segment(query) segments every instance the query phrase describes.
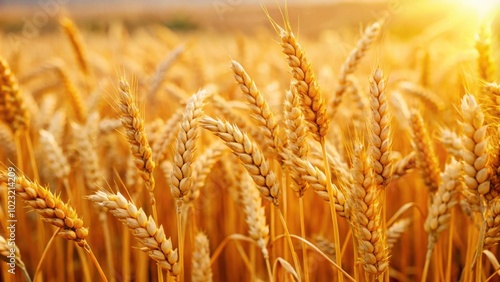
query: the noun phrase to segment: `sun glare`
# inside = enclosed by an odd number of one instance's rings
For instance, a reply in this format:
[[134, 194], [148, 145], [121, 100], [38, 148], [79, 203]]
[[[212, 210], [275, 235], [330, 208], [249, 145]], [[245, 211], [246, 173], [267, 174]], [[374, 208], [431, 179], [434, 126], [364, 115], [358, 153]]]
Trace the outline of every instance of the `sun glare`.
[[489, 15], [493, 15], [496, 9], [499, 9], [500, 5], [500, 1], [498, 0], [461, 0], [466, 6], [468, 8], [474, 9], [477, 13], [480, 18], [481, 18], [485, 17]]

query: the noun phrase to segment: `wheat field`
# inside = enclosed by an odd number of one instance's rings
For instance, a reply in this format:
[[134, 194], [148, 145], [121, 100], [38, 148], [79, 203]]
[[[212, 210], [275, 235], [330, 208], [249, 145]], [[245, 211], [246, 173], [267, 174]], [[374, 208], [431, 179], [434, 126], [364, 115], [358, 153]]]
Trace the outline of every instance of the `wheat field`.
[[403, 1], [399, 10], [384, 2], [372, 11], [367, 3], [357, 6], [365, 16], [329, 28], [311, 23], [311, 15], [283, 3], [255, 5], [254, 10], [265, 21], [256, 25], [235, 21], [246, 13], [243, 7], [226, 17], [227, 23], [236, 22], [245, 26], [225, 29], [183, 21], [170, 25], [158, 20], [115, 20], [83, 21], [65, 11], [54, 18], [32, 38], [23, 33], [23, 26], [0, 23], [0, 254], [0, 281], [500, 281], [500, 115], [500, 8], [491, 6], [483, 13], [469, 7], [445, 1], [440, 5], [421, 0], [418, 4]]

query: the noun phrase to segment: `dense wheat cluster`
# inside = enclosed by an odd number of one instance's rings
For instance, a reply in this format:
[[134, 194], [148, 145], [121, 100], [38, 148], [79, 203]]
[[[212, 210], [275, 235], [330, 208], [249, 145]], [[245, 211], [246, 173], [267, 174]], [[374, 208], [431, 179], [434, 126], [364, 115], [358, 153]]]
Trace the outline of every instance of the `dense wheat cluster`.
[[469, 17], [467, 28], [449, 18], [422, 29], [384, 10], [363, 22], [308, 34], [299, 33], [300, 25], [286, 11], [263, 8], [267, 26], [247, 33], [213, 30], [201, 27], [188, 31], [176, 30], [160, 24], [128, 24], [124, 21], [112, 21], [96, 31], [62, 14], [52, 22], [57, 27], [19, 44], [10, 44], [13, 33], [0, 30], [0, 234], [1, 281], [211, 281], [500, 281], [499, 247], [500, 235], [500, 120], [499, 21], [493, 17]]

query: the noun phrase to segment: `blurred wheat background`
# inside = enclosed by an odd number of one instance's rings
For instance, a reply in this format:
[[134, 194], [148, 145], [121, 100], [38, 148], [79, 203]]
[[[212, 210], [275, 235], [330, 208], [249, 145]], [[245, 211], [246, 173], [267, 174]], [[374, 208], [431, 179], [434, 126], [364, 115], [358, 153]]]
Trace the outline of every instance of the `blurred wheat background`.
[[[0, 0], [0, 257], [1, 281], [268, 281], [499, 281], [500, 194], [500, 7], [493, 1], [310, 1], [167, 1], [24, 1]], [[9, 193], [15, 186], [16, 250], [9, 243]], [[16, 275], [9, 273], [10, 253], [15, 252]]]

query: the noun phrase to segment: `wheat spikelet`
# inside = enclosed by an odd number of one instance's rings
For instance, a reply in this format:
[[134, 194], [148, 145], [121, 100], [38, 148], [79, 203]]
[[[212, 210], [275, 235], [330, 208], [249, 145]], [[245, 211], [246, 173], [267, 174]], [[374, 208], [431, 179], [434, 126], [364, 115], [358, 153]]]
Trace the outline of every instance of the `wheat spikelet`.
[[15, 257], [14, 260], [16, 265], [21, 266], [19, 267], [25, 268], [24, 263], [21, 258], [21, 254], [19, 249], [17, 245], [15, 245], [15, 239], [14, 241], [8, 240], [2, 236], [0, 234], [0, 259], [5, 261], [6, 262], [10, 263], [11, 261], [11, 253], [14, 253]]
[[438, 97], [436, 93], [417, 84], [407, 81], [402, 81], [396, 84], [396, 88], [403, 93], [411, 96], [416, 97], [429, 109], [435, 112], [437, 112], [444, 109], [445, 105], [443, 101]]
[[156, 118], [155, 120], [145, 125], [145, 131], [148, 138], [148, 142], [153, 152], [153, 158], [155, 161], [155, 163], [158, 163], [154, 157], [154, 148], [156, 144], [159, 140], [160, 138], [159, 133], [162, 128], [164, 125], [164, 121], [160, 118]]
[[457, 159], [461, 159], [462, 155], [462, 150], [463, 146], [461, 136], [455, 132], [451, 130], [445, 128], [441, 130], [440, 142], [444, 145], [447, 152], [455, 158]]
[[424, 227], [429, 236], [429, 246], [433, 246], [438, 240], [440, 233], [447, 229], [449, 226], [451, 215], [451, 210], [458, 200], [458, 195], [462, 188], [461, 175], [462, 166], [460, 162], [452, 158], [441, 175], [441, 183], [436, 193], [433, 197], [432, 203], [429, 207], [429, 213], [425, 222]]
[[17, 80], [11, 70], [6, 60], [0, 57], [0, 119], [8, 125], [15, 134], [27, 128], [29, 124], [29, 114], [19, 88]]
[[70, 171], [70, 167], [66, 158], [62, 150], [55, 140], [53, 135], [49, 132], [42, 129], [40, 132], [40, 144], [44, 154], [46, 164], [49, 170], [51, 175], [55, 176], [56, 179], [64, 179], [69, 175]]
[[282, 51], [287, 57], [288, 64], [292, 69], [292, 73], [294, 80], [293, 85], [297, 90], [297, 92], [301, 99], [305, 119], [308, 123], [311, 132], [314, 138], [319, 141], [327, 134], [330, 118], [326, 110], [326, 106], [319, 87], [318, 83], [311, 65], [304, 51], [298, 42], [289, 25], [284, 29], [275, 24], [275, 26], [279, 29], [281, 41]]
[[188, 197], [188, 202], [193, 202], [199, 197], [201, 189], [204, 187], [206, 179], [212, 168], [219, 160], [223, 153], [226, 148], [224, 145], [219, 142], [215, 142], [202, 153], [198, 157], [193, 164], [193, 170], [192, 174], [193, 184], [192, 190]]
[[[321, 170], [314, 166], [313, 166], [311, 162], [297, 157], [292, 155], [286, 148], [283, 153], [283, 158], [286, 165], [291, 166], [293, 165], [299, 174], [300, 177], [309, 184], [309, 186], [325, 201], [329, 201], [329, 198], [327, 188], [327, 179], [325, 174]], [[343, 192], [338, 189], [338, 187], [332, 184], [332, 192], [335, 203], [335, 207], [337, 214], [346, 217], [349, 215], [346, 212], [347, 208], [347, 204]]]
[[91, 191], [95, 191], [98, 187], [102, 187], [103, 181], [103, 177], [100, 169], [99, 162], [99, 158], [95, 149], [90, 140], [88, 130], [80, 125], [73, 122], [72, 126], [73, 136], [74, 136], [77, 149], [79, 155], [80, 163], [82, 167], [85, 183], [86, 188]]
[[386, 232], [388, 248], [389, 252], [390, 252], [396, 243], [400, 238], [402, 234], [406, 232], [409, 226], [410, 226], [411, 220], [410, 218], [407, 218], [396, 221], [390, 227], [388, 227]]
[[375, 39], [377, 38], [380, 32], [381, 28], [381, 22], [374, 22], [366, 28], [363, 35], [359, 40], [355, 48], [353, 49], [344, 62], [341, 67], [337, 85], [335, 91], [334, 98], [330, 109], [332, 110], [331, 116], [334, 116], [337, 110], [339, 104], [341, 103], [343, 95], [346, 91], [350, 84], [348, 80], [348, 76], [352, 74], [355, 70]]
[[210, 131], [223, 140], [226, 144], [241, 161], [255, 182], [262, 196], [267, 200], [277, 206], [279, 205], [279, 196], [280, 190], [274, 174], [270, 169], [268, 161], [266, 160], [262, 151], [255, 142], [252, 142], [246, 134], [241, 132], [239, 128], [227, 122], [224, 122], [218, 119], [214, 119], [210, 117], [205, 117], [200, 122], [202, 127]]
[[175, 147], [173, 161], [174, 166], [170, 180], [170, 190], [173, 196], [180, 201], [177, 206], [180, 206], [185, 196], [188, 196], [191, 191], [193, 183], [191, 178], [192, 174], [192, 163], [194, 160], [194, 154], [196, 147], [196, 142], [198, 138], [198, 123], [203, 113], [204, 102], [207, 97], [207, 92], [202, 90], [192, 96], [188, 101], [182, 117]]
[[483, 249], [487, 249], [497, 244], [500, 240], [500, 198], [494, 198], [488, 206], [486, 213], [486, 219], [485, 217], [486, 224], [486, 228]]
[[436, 155], [430, 138], [421, 116], [418, 112], [414, 111], [411, 115], [411, 125], [413, 133], [414, 148], [417, 156], [416, 163], [421, 173], [424, 183], [431, 193], [434, 193], [438, 188], [440, 184], [440, 178], [439, 176], [440, 172], [438, 160]]
[[213, 105], [217, 110], [219, 112], [227, 119], [225, 120], [230, 120], [239, 127], [239, 129], [245, 132], [255, 141], [260, 144], [265, 144], [265, 140], [259, 129], [254, 126], [246, 119], [236, 110], [230, 106], [230, 101], [225, 100], [224, 98], [216, 94], [213, 99]]
[[335, 244], [323, 236], [321, 235], [316, 235], [312, 238], [314, 238], [314, 242], [316, 246], [319, 249], [332, 260], [335, 260], [336, 258]]
[[[31, 182], [23, 176], [17, 176], [16, 179], [15, 191], [18, 196], [25, 201], [26, 205], [30, 207], [36, 212], [42, 216], [43, 220], [61, 229], [58, 234], [65, 239], [75, 241], [81, 248], [87, 245], [85, 240], [88, 235], [88, 229], [83, 226], [83, 220], [78, 217], [74, 209], [70, 206], [62, 201], [59, 197], [52, 194], [49, 189], [41, 186], [35, 182]], [[9, 182], [9, 176], [5, 171], [0, 174], [0, 182], [5, 184]]]
[[[286, 129], [286, 135], [287, 137], [285, 145], [289, 152], [298, 158], [303, 159], [307, 158], [309, 151], [309, 147], [307, 142], [308, 130], [303, 114], [300, 108], [300, 97], [291, 91], [286, 91], [284, 106], [284, 114]], [[293, 181], [292, 189], [298, 193], [299, 197], [302, 197], [308, 186], [306, 181], [301, 178], [299, 173], [294, 165], [289, 165], [288, 168], [290, 170]]]
[[156, 261], [163, 270], [168, 270], [171, 275], [176, 276], [180, 275], [180, 270], [179, 259], [177, 249], [173, 250], [173, 246], [171, 240], [166, 238], [163, 226], [157, 227], [157, 224], [151, 216], [147, 217], [142, 208], [138, 208], [131, 202], [126, 200], [124, 196], [118, 192], [117, 194], [113, 194], [103, 191], [98, 191], [87, 198], [97, 204], [108, 209], [110, 213], [127, 226], [134, 237], [145, 247], [140, 249], [147, 253], [152, 259]]
[[57, 144], [61, 146], [64, 144], [64, 139], [66, 131], [66, 126], [67, 118], [66, 113], [63, 109], [59, 110], [53, 114], [47, 127], [47, 131], [51, 133], [53, 136]]
[[90, 71], [88, 64], [86, 53], [84, 47], [83, 40], [80, 33], [75, 25], [72, 20], [66, 17], [59, 18], [59, 23], [65, 33], [70, 41], [71, 44], [74, 51], [80, 68], [85, 75], [89, 75]]
[[34, 120], [35, 126], [36, 127], [40, 129], [46, 129], [50, 122], [54, 118], [50, 118], [56, 113], [57, 99], [56, 95], [54, 95], [46, 94], [42, 99], [40, 103], [39, 108], [38, 114]]
[[477, 197], [478, 199], [480, 195], [486, 195], [490, 190], [490, 183], [489, 179], [490, 175], [488, 164], [488, 154], [487, 150], [488, 144], [487, 131], [487, 127], [484, 123], [484, 114], [472, 95], [466, 94], [462, 99], [461, 108], [463, 120], [462, 125], [463, 132], [462, 139], [463, 148], [462, 151], [462, 157], [464, 168], [464, 182], [468, 191]]
[[98, 127], [99, 133], [99, 134], [103, 135], [112, 133], [112, 132], [116, 131], [121, 128], [122, 124], [122, 123], [120, 119], [102, 119], [99, 123]]
[[478, 62], [478, 69], [480, 78], [487, 82], [491, 82], [496, 78], [494, 77], [495, 71], [495, 66], [492, 60], [491, 49], [491, 32], [486, 20], [480, 24], [478, 35], [477, 33], [475, 40], [475, 46], [478, 53], [477, 64]]
[[[350, 173], [349, 168], [347, 164], [344, 160], [344, 156], [340, 154], [337, 148], [329, 143], [326, 143], [326, 149], [328, 162], [332, 176], [332, 182], [337, 182], [339, 187], [349, 187], [352, 182], [352, 177]], [[321, 148], [311, 140], [309, 143], [309, 147], [311, 150], [309, 156], [311, 160], [321, 171], [325, 171], [323, 157]]]
[[416, 167], [416, 162], [417, 154], [414, 150], [408, 154], [394, 163], [394, 167], [393, 172], [391, 178], [391, 180], [395, 180], [400, 178], [407, 174], [411, 171]]
[[381, 191], [377, 187], [373, 178], [373, 171], [367, 154], [362, 147], [354, 147], [352, 174], [354, 179], [353, 187], [347, 191], [347, 201], [349, 204], [350, 222], [353, 233], [358, 245], [359, 258], [365, 271], [374, 275], [379, 275], [385, 272], [389, 267], [386, 236], [386, 232], [382, 227], [382, 205], [379, 200]]
[[165, 159], [168, 152], [168, 148], [172, 145], [178, 133], [178, 125], [181, 121], [183, 117], [183, 110], [179, 110], [174, 113], [162, 127], [158, 133], [158, 142], [155, 142], [152, 148], [153, 154], [153, 158], [156, 163], [162, 163]]
[[279, 128], [274, 116], [268, 104], [256, 86], [254, 82], [241, 65], [232, 59], [231, 63], [231, 67], [234, 73], [234, 77], [245, 97], [253, 113], [252, 117], [257, 121], [263, 133], [266, 143], [266, 147], [270, 148], [271, 152], [276, 152], [277, 150], [276, 146]]
[[174, 49], [170, 51], [169, 55], [162, 61], [160, 63], [157, 67], [155, 74], [152, 76], [149, 90], [147, 94], [148, 99], [152, 99], [156, 94], [160, 88], [165, 78], [167, 72], [179, 56], [183, 53], [185, 49], [185, 45], [180, 45]]
[[155, 185], [155, 181], [153, 175], [153, 171], [155, 167], [155, 163], [152, 158], [152, 151], [147, 139], [144, 127], [144, 120], [141, 116], [138, 108], [136, 104], [135, 98], [131, 92], [128, 82], [124, 78], [120, 80], [119, 90], [120, 100], [119, 107], [121, 111], [120, 116], [127, 140], [130, 146], [131, 152], [134, 157], [134, 162], [150, 194], [150, 200], [152, 205], [156, 204], [153, 192]]
[[14, 141], [14, 137], [12, 132], [8, 126], [4, 124], [0, 124], [0, 144], [2, 144], [1, 149], [4, 155], [10, 158], [14, 157], [16, 153], [16, 150]]
[[66, 91], [69, 96], [69, 101], [75, 115], [76, 120], [81, 123], [85, 123], [87, 116], [87, 109], [85, 103], [84, 103], [80, 93], [77, 89], [73, 83], [70, 78], [67, 70], [60, 64], [54, 64], [54, 68], [60, 80], [63, 84]]
[[255, 184], [251, 182], [246, 174], [243, 174], [241, 180], [240, 197], [244, 212], [246, 217], [245, 220], [249, 228], [249, 235], [258, 245], [262, 252], [264, 257], [268, 257], [267, 244], [269, 240], [269, 227], [266, 222], [265, 208], [263, 207], [261, 198], [259, 194], [259, 190], [255, 188]]
[[198, 232], [195, 237], [194, 247], [192, 261], [192, 272], [191, 281], [196, 282], [209, 282], [213, 281], [213, 277], [210, 262], [210, 254], [209, 241], [206, 235], [202, 232]]
[[483, 95], [487, 97], [485, 97], [484, 109], [488, 114], [488, 118], [492, 120], [493, 122], [498, 121], [498, 117], [500, 116], [500, 84], [496, 83], [486, 83], [483, 87]]
[[375, 185], [383, 187], [383, 184], [389, 182], [392, 173], [393, 165], [393, 159], [391, 158], [392, 140], [391, 120], [392, 116], [389, 112], [387, 92], [385, 90], [385, 82], [383, 72], [378, 66], [374, 71], [371, 77], [370, 88], [371, 99], [370, 102], [372, 117], [370, 131], [370, 152], [374, 167]]

